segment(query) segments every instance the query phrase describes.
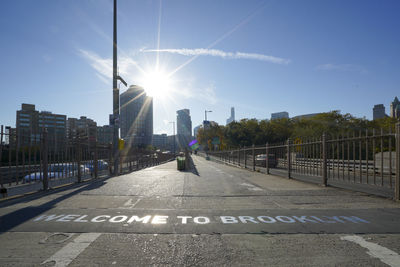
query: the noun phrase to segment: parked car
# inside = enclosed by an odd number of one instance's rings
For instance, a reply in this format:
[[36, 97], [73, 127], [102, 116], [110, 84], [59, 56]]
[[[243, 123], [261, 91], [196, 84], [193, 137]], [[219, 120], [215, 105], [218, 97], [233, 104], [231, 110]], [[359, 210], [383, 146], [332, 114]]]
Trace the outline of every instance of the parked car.
[[[99, 160], [97, 161], [98, 163], [98, 171], [105, 170], [108, 168], [108, 163], [104, 160]], [[85, 164], [85, 168], [86, 166], [89, 170], [91, 174], [92, 173], [94, 172], [94, 166], [93, 161], [89, 161], [89, 162]]]
[[[257, 155], [255, 159], [255, 165], [257, 166], [266, 167], [266, 154], [259, 154], [261, 155]], [[274, 168], [277, 166], [277, 162], [275, 154], [269, 154], [268, 157], [268, 162], [269, 168]]]
[[[62, 163], [58, 164], [52, 164], [48, 165], [48, 177], [49, 179], [54, 178], [59, 178], [72, 176], [77, 173], [77, 164], [69, 163], [60, 164]], [[24, 180], [27, 182], [31, 181], [40, 180], [43, 178], [43, 172], [34, 172], [24, 176]], [[82, 174], [86, 173], [90, 173], [90, 169], [82, 165], [80, 165], [81, 172]]]

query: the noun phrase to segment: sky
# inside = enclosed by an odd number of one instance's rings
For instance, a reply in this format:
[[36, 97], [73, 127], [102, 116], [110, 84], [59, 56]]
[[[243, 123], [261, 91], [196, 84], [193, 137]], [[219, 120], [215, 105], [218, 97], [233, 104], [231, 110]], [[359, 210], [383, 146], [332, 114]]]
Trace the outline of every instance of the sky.
[[[230, 0], [179, 0], [118, 0], [118, 57], [119, 73], [129, 84], [142, 85], [153, 97], [154, 133], [173, 133], [171, 121], [176, 120], [176, 111], [185, 108], [190, 109], [193, 128], [204, 120], [204, 111], [209, 109], [208, 119], [224, 125], [230, 114], [230, 108], [235, 107], [237, 121], [244, 118], [269, 119], [273, 112], [288, 111], [290, 116], [336, 110], [372, 120], [372, 109], [375, 104], [384, 104], [388, 114], [391, 100], [400, 95], [400, 1], [394, 0], [375, 1], [343, 0], [332, 1], [310, 0], [252, 0], [248, 1]], [[3, 0], [0, 12], [0, 96], [0, 124], [15, 126], [16, 112], [23, 103], [35, 104], [37, 110], [44, 110], [73, 117], [87, 116], [101, 125], [108, 124], [108, 114], [112, 113], [112, 44], [113, 0]], [[121, 93], [127, 89], [121, 83]]]

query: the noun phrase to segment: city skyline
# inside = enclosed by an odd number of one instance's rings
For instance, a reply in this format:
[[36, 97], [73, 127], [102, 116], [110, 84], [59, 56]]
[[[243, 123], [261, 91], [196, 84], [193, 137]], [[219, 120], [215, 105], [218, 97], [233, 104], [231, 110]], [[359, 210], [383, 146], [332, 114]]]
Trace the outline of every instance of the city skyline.
[[[396, 46], [400, 38], [396, 31], [400, 25], [397, 16], [400, 6], [395, 0], [383, 3], [350, 1], [344, 3], [309, 1], [305, 3], [261, 1], [247, 2], [198, 2], [153, 1], [138, 3], [120, 0], [118, 17], [119, 57], [120, 72], [127, 82], [158, 90], [161, 83], [169, 88], [154, 96], [154, 133], [173, 133], [168, 121], [173, 121], [177, 110], [187, 108], [191, 110], [193, 125], [198, 125], [204, 118], [204, 110], [212, 110], [209, 119], [224, 125], [231, 106], [236, 106], [236, 120], [244, 118], [268, 119], [271, 113], [284, 110], [293, 116], [335, 110], [372, 120], [372, 106], [382, 103], [387, 107], [396, 95], [400, 79], [398, 75], [400, 57]], [[1, 24], [3, 35], [8, 41], [0, 44], [5, 53], [0, 74], [0, 85], [2, 89], [2, 100], [0, 122], [6, 125], [14, 125], [16, 111], [21, 103], [33, 103], [41, 110], [47, 110], [72, 117], [86, 116], [93, 119], [100, 125], [108, 125], [108, 116], [112, 111], [112, 88], [110, 64], [112, 49], [112, 2], [100, 1], [65, 2], [43, 1], [39, 4], [28, 1], [8, 2], [2, 10]], [[157, 81], [150, 82], [152, 77], [158, 77]], [[40, 16], [44, 11], [48, 16]]]

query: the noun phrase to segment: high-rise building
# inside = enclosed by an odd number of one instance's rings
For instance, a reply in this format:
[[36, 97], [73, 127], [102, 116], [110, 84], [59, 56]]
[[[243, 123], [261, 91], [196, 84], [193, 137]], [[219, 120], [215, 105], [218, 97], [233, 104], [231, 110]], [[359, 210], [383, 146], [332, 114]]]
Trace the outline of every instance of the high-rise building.
[[288, 118], [289, 118], [289, 116], [288, 112], [284, 111], [284, 112], [271, 113], [271, 120], [275, 119]]
[[177, 133], [178, 135], [191, 136], [192, 130], [192, 123], [191, 121], [190, 110], [188, 109], [177, 110]]
[[400, 102], [397, 97], [397, 95], [392, 103], [391, 102], [390, 109], [390, 117], [395, 118], [400, 118]]
[[232, 122], [235, 121], [235, 111], [234, 107], [231, 107], [231, 113], [230, 117], [226, 120], [226, 125], [227, 125]]
[[97, 126], [97, 142], [100, 144], [111, 144], [113, 140], [113, 127], [109, 125], [106, 125], [102, 126]]
[[97, 123], [93, 120], [82, 115], [79, 119], [75, 118], [68, 118], [67, 123], [67, 135], [68, 139], [72, 140], [78, 136], [81, 138], [84, 138], [93, 143], [96, 139], [97, 133]]
[[380, 119], [380, 118], [384, 118], [386, 117], [385, 110], [385, 106], [382, 104], [377, 104], [379, 105], [374, 105], [373, 112], [373, 120]]
[[197, 134], [199, 130], [202, 126], [203, 125], [199, 125], [195, 127], [193, 131], [194, 133], [194, 138], [197, 138]]
[[152, 144], [153, 132], [153, 101], [152, 97], [146, 96], [145, 90], [141, 87], [136, 85], [131, 85], [128, 90], [121, 94], [120, 99], [120, 119], [119, 119], [121, 134], [121, 138], [125, 139], [127, 146], [143, 147]]
[[190, 110], [188, 109], [177, 110], [177, 136], [180, 149], [181, 148], [185, 148], [190, 142], [192, 138], [192, 123], [191, 121]]
[[40, 141], [40, 135], [42, 131], [46, 128], [48, 133], [48, 140], [49, 148], [60, 147], [63, 145], [66, 137], [66, 115], [54, 114], [48, 111], [40, 111], [35, 110], [35, 105], [31, 104], [21, 104], [21, 110], [17, 110], [16, 123], [16, 131], [18, 136], [17, 141], [18, 146], [27, 146]]
[[159, 149], [167, 149], [167, 134], [154, 134], [153, 137], [153, 146]]

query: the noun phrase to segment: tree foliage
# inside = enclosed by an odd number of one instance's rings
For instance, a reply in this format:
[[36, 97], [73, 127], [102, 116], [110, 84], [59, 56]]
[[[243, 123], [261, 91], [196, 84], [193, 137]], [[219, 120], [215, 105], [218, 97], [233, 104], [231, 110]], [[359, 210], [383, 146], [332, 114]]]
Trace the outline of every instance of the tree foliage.
[[367, 130], [371, 135], [374, 128], [379, 132], [381, 128], [388, 132], [390, 127], [394, 133], [394, 126], [398, 121], [397, 119], [388, 117], [381, 119], [370, 121], [364, 118], [357, 118], [348, 113], [343, 115], [338, 111], [332, 111], [327, 113], [322, 113], [309, 118], [281, 119], [270, 120], [244, 119], [230, 123], [226, 126], [221, 126], [217, 125], [211, 126], [205, 130], [202, 127], [198, 132], [197, 139], [202, 146], [209, 150], [214, 150], [215, 146], [211, 144], [211, 140], [215, 137], [219, 137], [221, 142], [217, 149], [225, 149], [256, 145], [265, 145], [266, 143], [273, 144], [285, 142], [289, 138], [296, 140], [308, 140], [320, 138], [324, 132], [330, 137], [359, 135], [360, 131], [364, 135]]

